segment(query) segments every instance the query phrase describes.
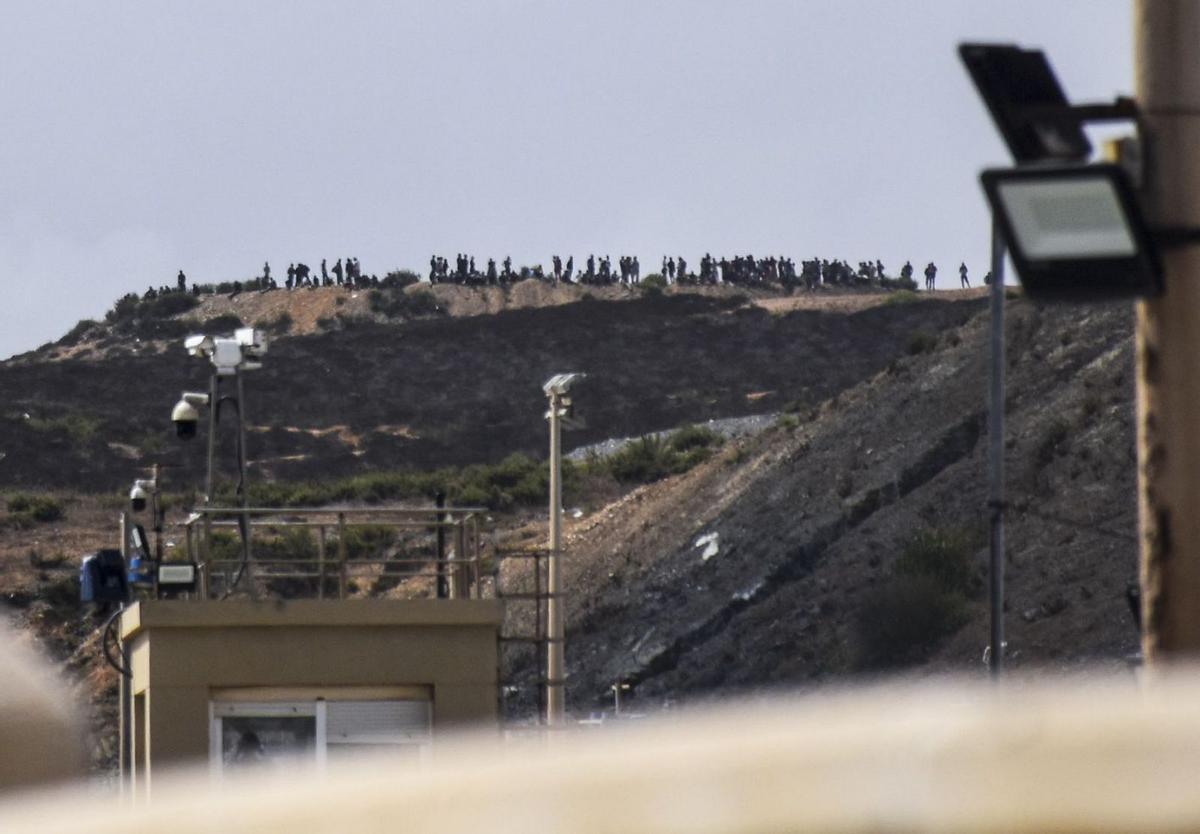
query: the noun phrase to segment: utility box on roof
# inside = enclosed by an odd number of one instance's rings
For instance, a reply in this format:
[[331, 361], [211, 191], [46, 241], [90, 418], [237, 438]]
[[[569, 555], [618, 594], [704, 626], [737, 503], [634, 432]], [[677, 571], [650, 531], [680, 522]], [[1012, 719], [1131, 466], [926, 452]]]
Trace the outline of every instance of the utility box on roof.
[[122, 617], [121, 634], [128, 647], [132, 707], [123, 721], [131, 764], [125, 776], [135, 796], [148, 796], [152, 773], [160, 766], [206, 760], [217, 774], [239, 764], [293, 755], [322, 768], [357, 750], [385, 750], [422, 756], [441, 732], [450, 727], [498, 727], [498, 635], [503, 605], [497, 600], [430, 600], [144, 601], [129, 608]]

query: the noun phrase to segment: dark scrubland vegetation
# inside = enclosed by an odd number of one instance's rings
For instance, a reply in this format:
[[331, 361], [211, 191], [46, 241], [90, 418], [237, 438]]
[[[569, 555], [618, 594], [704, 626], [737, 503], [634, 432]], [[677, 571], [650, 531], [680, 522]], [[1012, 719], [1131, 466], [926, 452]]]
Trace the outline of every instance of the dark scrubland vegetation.
[[[847, 314], [803, 309], [775, 315], [738, 297], [719, 298], [682, 294], [613, 301], [591, 301], [466, 318], [416, 318], [396, 324], [358, 321], [337, 331], [284, 338], [272, 345], [263, 368], [246, 376], [247, 414], [255, 428], [247, 442], [257, 481], [301, 481], [407, 469], [423, 471], [499, 462], [515, 453], [542, 458], [545, 440], [543, 381], [555, 373], [570, 369], [590, 374], [575, 399], [588, 427], [564, 434], [568, 449], [617, 436], [637, 436], [711, 419], [814, 406], [908, 354], [913, 332], [939, 333], [956, 327], [981, 308], [982, 302], [932, 300]], [[199, 482], [205, 443], [178, 444], [167, 417], [181, 390], [206, 390], [209, 367], [186, 354], [174, 335], [160, 348], [137, 350], [129, 333], [227, 331], [241, 322], [214, 318], [198, 328], [188, 318], [193, 295], [169, 294], [152, 300], [122, 299], [110, 313], [116, 346], [100, 359], [82, 356], [41, 363], [34, 355], [0, 364], [0, 388], [8, 395], [0, 411], [0, 476], [12, 487], [114, 489], [126, 482], [132, 469], [155, 460], [176, 465], [176, 477]], [[428, 306], [421, 292], [381, 290], [378, 305]], [[359, 438], [356, 447], [322, 431], [336, 424]], [[162, 318], [162, 304], [176, 315]]]

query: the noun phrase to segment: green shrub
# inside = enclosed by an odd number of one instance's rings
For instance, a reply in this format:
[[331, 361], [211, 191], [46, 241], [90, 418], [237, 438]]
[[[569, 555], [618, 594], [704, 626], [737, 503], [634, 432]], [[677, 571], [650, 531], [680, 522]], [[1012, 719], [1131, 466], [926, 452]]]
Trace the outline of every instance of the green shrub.
[[424, 316], [439, 315], [444, 313], [438, 302], [437, 297], [431, 292], [427, 290], [421, 290], [407, 294], [410, 316]]
[[982, 580], [972, 558], [975, 549], [973, 538], [966, 531], [954, 530], [927, 529], [917, 533], [908, 540], [895, 564], [894, 571], [897, 576], [912, 578], [926, 578], [931, 580], [943, 591], [969, 597], [975, 596], [982, 589]]
[[318, 551], [317, 543], [312, 533], [306, 528], [288, 527], [273, 535], [266, 535], [256, 532], [252, 540], [254, 558], [265, 561], [312, 560], [317, 559]]
[[662, 275], [658, 273], [651, 273], [640, 280], [639, 286], [643, 291], [655, 289], [660, 290], [665, 290], [668, 285], [666, 278]]
[[402, 289], [408, 286], [419, 282], [420, 278], [416, 273], [409, 270], [395, 270], [388, 273], [380, 282], [380, 287], [387, 288]]
[[716, 432], [704, 426], [690, 425], [679, 429], [668, 436], [668, 444], [671, 449], [678, 452], [685, 453], [700, 448], [707, 448], [719, 446], [724, 442], [724, 438]]
[[1055, 417], [1046, 427], [1035, 449], [1035, 461], [1038, 466], [1044, 466], [1050, 463], [1068, 439], [1070, 432], [1069, 424], [1063, 418]]
[[76, 412], [52, 417], [32, 417], [25, 421], [25, 426], [33, 431], [50, 434], [64, 434], [76, 442], [85, 443], [95, 437], [103, 425], [100, 418]]
[[65, 347], [73, 346], [77, 344], [81, 341], [90, 333], [101, 326], [99, 322], [89, 319], [83, 319], [76, 323], [67, 333], [54, 343], [56, 346]]
[[177, 315], [191, 310], [199, 304], [199, 298], [183, 292], [172, 292], [142, 302], [138, 312], [142, 317], [165, 318]]
[[590, 460], [585, 466], [589, 472], [604, 471], [620, 483], [635, 484], [648, 483], [672, 475], [684, 473], [710, 457], [713, 451], [724, 443], [724, 439], [715, 432], [703, 426], [687, 426], [665, 437], [650, 435], [631, 441], [607, 458]]
[[910, 355], [916, 355], [933, 350], [936, 345], [936, 337], [923, 331], [917, 331], [912, 334], [909, 339], [907, 350]]
[[906, 542], [890, 576], [864, 599], [855, 619], [855, 631], [858, 648], [858, 663], [861, 668], [872, 669], [902, 666], [926, 660], [942, 639], [958, 630], [967, 620], [967, 600], [982, 590], [982, 580], [972, 561], [974, 538], [966, 532], [929, 529], [916, 533]]
[[345, 533], [346, 558], [350, 560], [365, 559], [381, 559], [386, 555], [386, 550], [395, 544], [396, 538], [396, 530], [385, 525], [364, 525], [347, 527]]
[[287, 310], [279, 312], [275, 317], [261, 322], [258, 326], [267, 332], [273, 335], [283, 335], [290, 331], [295, 321]]
[[[461, 506], [482, 506], [494, 510], [509, 510], [516, 507], [544, 505], [549, 495], [547, 462], [517, 452], [494, 464], [481, 464], [430, 471], [403, 470], [366, 473], [336, 480], [313, 482], [251, 482], [248, 499], [253, 506], [281, 508], [351, 503], [375, 504], [388, 501], [429, 500], [439, 491], [445, 492], [450, 503]], [[685, 427], [663, 438], [643, 437], [609, 458], [594, 458], [583, 464], [563, 460], [564, 491], [579, 490], [588, 478], [597, 478], [611, 487], [611, 478], [623, 483], [643, 483], [686, 471], [707, 458], [724, 442], [721, 436], [704, 427]], [[229, 503], [234, 499], [230, 487], [218, 489], [218, 499]]]
[[672, 474], [670, 460], [666, 444], [661, 438], [653, 436], [644, 436], [627, 444], [606, 459], [605, 466], [615, 479], [624, 483], [648, 483]]
[[[61, 503], [51, 496], [17, 493], [10, 496], [7, 501], [7, 508], [10, 514], [10, 522], [13, 526], [27, 527], [26, 520], [31, 522], [46, 523], [61, 520], [65, 515]], [[17, 521], [11, 519], [15, 517], [24, 517]]]
[[199, 325], [199, 332], [205, 335], [227, 335], [244, 326], [243, 320], [235, 314], [228, 313], [216, 316], [204, 322]]
[[909, 304], [922, 300], [919, 294], [911, 290], [903, 289], [892, 293], [886, 297], [883, 303], [884, 306], [902, 305]]
[[368, 295], [368, 306], [371, 312], [394, 318], [415, 318], [441, 314], [443, 313], [435, 295], [428, 290], [419, 290], [409, 293], [399, 289], [391, 290], [372, 290]]
[[197, 321], [191, 318], [140, 318], [125, 328], [130, 333], [144, 339], [176, 339], [194, 333], [200, 326]]
[[857, 646], [857, 666], [863, 669], [879, 669], [905, 666], [926, 660], [942, 639], [956, 631], [966, 622], [967, 616], [962, 596], [945, 592], [934, 579], [924, 576], [894, 576], [882, 586], [867, 594], [856, 616], [854, 628]]
[[898, 277], [894, 278], [884, 278], [880, 280], [880, 286], [886, 289], [916, 291], [918, 286], [916, 280], [909, 278], [908, 279]]
[[215, 561], [240, 561], [242, 552], [240, 538], [238, 534], [226, 531], [214, 531], [209, 538], [209, 544], [208, 559]]
[[113, 308], [108, 311], [105, 316], [105, 322], [114, 323], [126, 320], [131, 319], [137, 314], [141, 301], [140, 297], [137, 294], [131, 293], [122, 297], [115, 302]]
[[778, 416], [776, 420], [776, 426], [785, 431], [793, 431], [800, 426], [800, 419], [795, 413], [783, 413]]

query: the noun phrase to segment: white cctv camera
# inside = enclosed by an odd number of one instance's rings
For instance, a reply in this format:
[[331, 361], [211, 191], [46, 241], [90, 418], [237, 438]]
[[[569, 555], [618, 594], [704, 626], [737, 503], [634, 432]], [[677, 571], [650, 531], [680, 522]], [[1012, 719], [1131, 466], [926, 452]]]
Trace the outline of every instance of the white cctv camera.
[[207, 405], [210, 397], [206, 394], [196, 393], [184, 393], [172, 410], [171, 419], [175, 426], [177, 435], [181, 439], [190, 439], [196, 436], [199, 417], [199, 406]]
[[563, 373], [554, 376], [544, 384], [543, 389], [548, 396], [562, 396], [567, 394], [573, 384], [586, 378], [586, 374], [582, 373]]
[[134, 485], [130, 492], [129, 496], [131, 507], [134, 512], [142, 512], [146, 507], [148, 494], [141, 481], [135, 481]]
[[184, 344], [185, 348], [191, 355], [198, 356], [206, 356], [211, 353], [213, 346], [213, 338], [203, 335], [193, 335], [186, 338]]
[[247, 356], [255, 357], [260, 356], [267, 351], [267, 336], [265, 332], [255, 328], [254, 327], [236, 329], [234, 338], [243, 348], [243, 353]]

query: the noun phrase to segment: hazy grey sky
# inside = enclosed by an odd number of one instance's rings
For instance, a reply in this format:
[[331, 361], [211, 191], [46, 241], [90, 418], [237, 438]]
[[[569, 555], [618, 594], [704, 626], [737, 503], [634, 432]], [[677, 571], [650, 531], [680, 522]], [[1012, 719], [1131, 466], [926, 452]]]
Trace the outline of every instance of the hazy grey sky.
[[268, 260], [281, 278], [290, 261], [358, 256], [366, 273], [409, 267], [425, 272], [431, 252], [549, 263], [550, 254], [639, 254], [646, 273], [666, 252], [697, 260], [702, 251], [883, 260], [889, 269], [936, 260], [948, 281], [964, 258], [977, 278], [987, 269], [987, 219], [976, 176], [981, 167], [1008, 159], [954, 52], [959, 40], [1009, 40], [1046, 49], [1072, 99], [1101, 99], [1132, 90], [1131, 18], [1128, 0], [728, 2], [235, 2], [5, 2], [0, 13], [0, 358], [54, 339], [81, 318], [99, 318], [119, 294], [172, 282], [178, 269], [203, 282], [250, 277]]

